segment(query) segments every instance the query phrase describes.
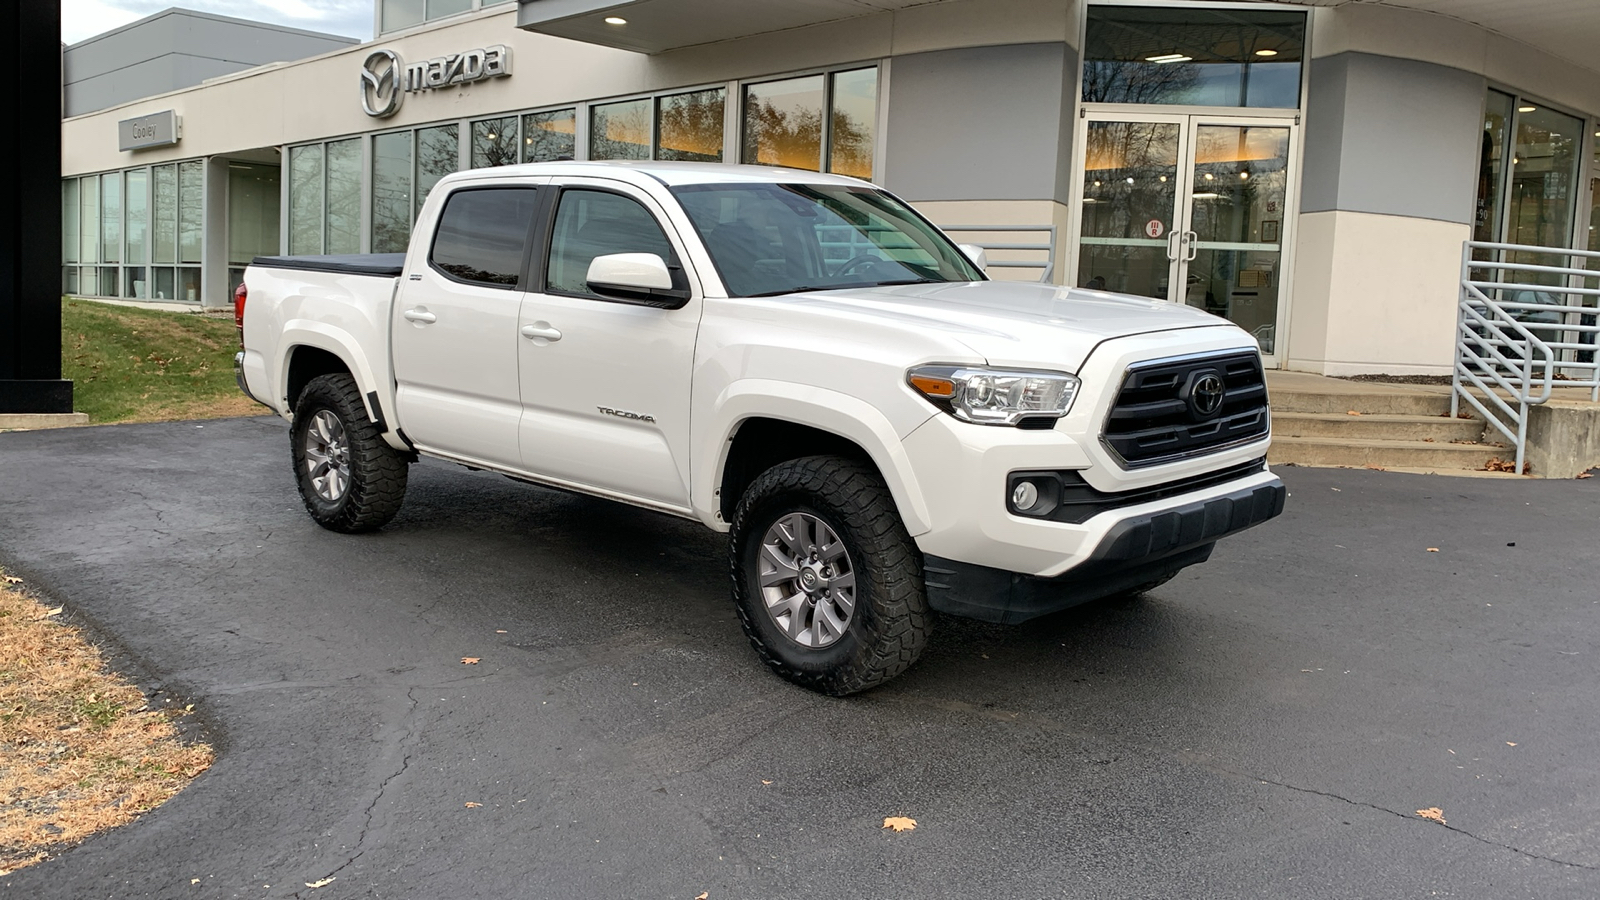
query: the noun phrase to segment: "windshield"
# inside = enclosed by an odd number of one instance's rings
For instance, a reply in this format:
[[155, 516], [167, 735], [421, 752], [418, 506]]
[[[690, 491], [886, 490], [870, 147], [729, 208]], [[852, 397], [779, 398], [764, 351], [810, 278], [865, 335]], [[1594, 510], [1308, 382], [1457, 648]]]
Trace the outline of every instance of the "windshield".
[[985, 277], [947, 238], [896, 199], [873, 189], [846, 186], [791, 184], [713, 184], [672, 188], [707, 248], [731, 297], [775, 296], [792, 292], [928, 282], [972, 282]]

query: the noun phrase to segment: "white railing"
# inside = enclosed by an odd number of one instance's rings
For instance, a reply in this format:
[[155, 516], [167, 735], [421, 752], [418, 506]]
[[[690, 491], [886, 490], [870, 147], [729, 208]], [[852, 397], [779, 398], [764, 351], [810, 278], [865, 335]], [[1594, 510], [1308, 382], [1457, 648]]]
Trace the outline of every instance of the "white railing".
[[[944, 225], [940, 228], [955, 241], [977, 245], [990, 254], [996, 251], [1008, 251], [1008, 258], [996, 260], [991, 256], [987, 264], [989, 268], [1036, 268], [1042, 270], [1038, 282], [1047, 283], [1052, 280], [1056, 255], [1057, 228], [1053, 225]], [[1028, 235], [1037, 234], [1044, 235], [1044, 240], [1035, 242], [1003, 240], [992, 237], [974, 237], [979, 235], [1003, 237], [1018, 234]], [[1013, 258], [1011, 251], [1041, 254], [1024, 258]]]
[[[1544, 247], [1468, 241], [1463, 251], [1451, 414], [1457, 415], [1463, 401], [1515, 445], [1515, 472], [1524, 471], [1529, 408], [1549, 401], [1555, 386], [1589, 388], [1591, 400], [1600, 401], [1600, 363], [1596, 351], [1600, 294], [1600, 253]], [[1554, 265], [1532, 260], [1556, 261]]]

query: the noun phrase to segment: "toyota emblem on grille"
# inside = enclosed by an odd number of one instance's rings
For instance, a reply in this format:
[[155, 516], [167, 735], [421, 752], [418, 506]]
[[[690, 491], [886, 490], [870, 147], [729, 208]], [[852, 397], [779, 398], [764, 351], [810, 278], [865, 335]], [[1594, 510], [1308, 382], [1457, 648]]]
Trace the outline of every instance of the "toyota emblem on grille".
[[1225, 396], [1225, 386], [1221, 377], [1213, 371], [1203, 371], [1196, 374], [1191, 383], [1188, 400], [1192, 413], [1197, 420], [1208, 419], [1218, 414], [1222, 407]]

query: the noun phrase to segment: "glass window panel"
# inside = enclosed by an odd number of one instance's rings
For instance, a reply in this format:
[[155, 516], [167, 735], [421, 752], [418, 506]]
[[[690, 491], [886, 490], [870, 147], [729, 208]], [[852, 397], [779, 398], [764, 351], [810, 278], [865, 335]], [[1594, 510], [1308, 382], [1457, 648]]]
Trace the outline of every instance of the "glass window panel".
[[98, 296], [98, 270], [93, 267], [86, 266], [79, 269], [79, 293], [84, 296]]
[[149, 261], [149, 171], [140, 169], [126, 172], [126, 214], [125, 218], [126, 244], [126, 263], [143, 264]]
[[433, 20], [445, 16], [466, 12], [472, 8], [472, 0], [427, 0], [427, 20]]
[[650, 158], [651, 140], [651, 100], [641, 99], [624, 102], [592, 106], [591, 113], [590, 158], [596, 160], [621, 159], [643, 160]]
[[[79, 188], [79, 179], [69, 178], [62, 181], [62, 214], [63, 262], [74, 263], [79, 260], [80, 232], [79, 215], [80, 211]], [[69, 277], [72, 283], [76, 284], [76, 274]]]
[[576, 109], [560, 110], [526, 114], [522, 122], [522, 162], [530, 162], [575, 158]]
[[176, 296], [177, 300], [195, 303], [200, 302], [200, 281], [201, 271], [199, 267], [187, 266], [176, 269], [178, 282]]
[[158, 267], [153, 270], [154, 282], [152, 299], [161, 300], [171, 300], [176, 298], [175, 287], [175, 270], [171, 267]]
[[362, 182], [361, 139], [350, 139], [328, 143], [325, 148], [326, 196], [325, 252], [329, 254], [354, 254], [360, 252], [360, 211]]
[[[1543, 107], [1534, 102], [1519, 98], [1515, 123], [1515, 137], [1506, 196], [1507, 214], [1506, 243], [1548, 247], [1569, 247], [1579, 191], [1577, 183], [1584, 121]], [[1552, 266], [1564, 266], [1566, 257], [1554, 254], [1520, 252], [1505, 254], [1508, 262]], [[1563, 285], [1567, 277], [1550, 273], [1504, 272], [1505, 281]]]
[[[1596, 131], [1594, 144], [1595, 148], [1590, 183], [1591, 197], [1590, 201], [1591, 205], [1587, 232], [1586, 247], [1589, 251], [1600, 252], [1600, 131]], [[1590, 260], [1588, 268], [1600, 268], [1600, 260]]]
[[819, 171], [821, 166], [822, 126], [824, 83], [821, 75], [746, 86], [744, 94], [741, 154], [742, 162]]
[[176, 261], [177, 230], [177, 177], [175, 165], [156, 166], [152, 171], [154, 185], [154, 200], [153, 235], [154, 261], [158, 263], [172, 263]]
[[447, 199], [434, 240], [429, 260], [439, 269], [461, 280], [500, 286], [513, 286], [518, 283], [537, 202], [535, 189], [458, 190]]
[[119, 289], [119, 268], [112, 266], [101, 266], [98, 271], [98, 296], [113, 297], [121, 296]]
[[255, 257], [277, 255], [280, 251], [280, 195], [281, 172], [280, 167], [240, 163], [229, 163], [228, 216], [229, 263], [248, 265]]
[[829, 146], [829, 172], [869, 180], [873, 175], [874, 137], [877, 111], [876, 96], [878, 73], [876, 67], [833, 74], [833, 80]]
[[496, 167], [518, 163], [517, 116], [506, 117], [481, 120], [472, 123], [471, 168]]
[[721, 162], [723, 158], [726, 90], [720, 88], [659, 97], [657, 103], [657, 133], [656, 158], [662, 160]]
[[1084, 47], [1083, 100], [1089, 102], [1284, 108], [1298, 108], [1307, 15], [1302, 12], [1117, 6], [1090, 6]]
[[596, 256], [620, 253], [653, 253], [669, 263], [675, 258], [670, 245], [653, 215], [636, 201], [616, 194], [581, 190], [562, 192], [551, 243], [547, 280], [548, 290], [576, 294], [591, 294], [586, 284], [589, 265]]
[[62, 289], [64, 294], [79, 294], [79, 269], [75, 266], [63, 266], [63, 282]]
[[416, 207], [420, 209], [428, 194], [441, 178], [458, 170], [460, 158], [459, 127], [453, 124], [417, 130]]
[[196, 160], [178, 164], [179, 195], [179, 262], [201, 263], [202, 242], [204, 217], [203, 161]]
[[387, 32], [409, 27], [419, 24], [424, 20], [424, 0], [381, 0], [382, 31]]
[[378, 135], [373, 138], [372, 253], [404, 252], [407, 248], [412, 220], [411, 182], [412, 176], [412, 132], [401, 132]]
[[1514, 100], [1513, 96], [1490, 89], [1487, 98], [1481, 156], [1474, 229], [1474, 241], [1497, 242], [1500, 234], [1504, 200], [1503, 186], [1506, 157], [1506, 141]]
[[321, 144], [290, 148], [289, 185], [289, 255], [317, 255], [323, 252], [322, 232], [324, 201], [324, 151]]
[[101, 176], [100, 182], [101, 194], [101, 251], [100, 260], [106, 262], [119, 262], [121, 258], [122, 230], [122, 173], [108, 173]]
[[98, 178], [91, 176], [81, 180], [80, 197], [80, 256], [82, 262], [95, 262], [100, 260], [100, 195]]
[[123, 269], [125, 282], [122, 296], [137, 299], [147, 299], [148, 295], [146, 275], [146, 268], [141, 266], [137, 267], [130, 266]]
[[[1078, 283], [1088, 288], [1160, 298], [1168, 297], [1170, 273], [1167, 238], [1175, 223], [1178, 152], [1181, 126], [1172, 123], [1090, 122], [1087, 130]], [[1151, 238], [1152, 223], [1159, 225], [1159, 237]]]

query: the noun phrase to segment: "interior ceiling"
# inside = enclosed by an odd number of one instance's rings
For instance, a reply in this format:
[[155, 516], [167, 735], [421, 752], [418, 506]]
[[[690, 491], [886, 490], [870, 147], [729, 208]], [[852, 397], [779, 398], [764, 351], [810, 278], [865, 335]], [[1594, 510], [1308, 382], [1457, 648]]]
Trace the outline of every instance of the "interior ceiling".
[[[917, 6], [948, 2], [952, 0], [609, 0], [523, 0], [520, 21], [533, 30], [592, 43], [650, 53]], [[1368, 3], [1429, 12], [1464, 20], [1534, 46], [1593, 71], [1600, 71], [1600, 0], [1281, 0], [1295, 5], [1335, 7]], [[605, 25], [605, 16], [623, 16], [629, 21], [625, 26]]]

